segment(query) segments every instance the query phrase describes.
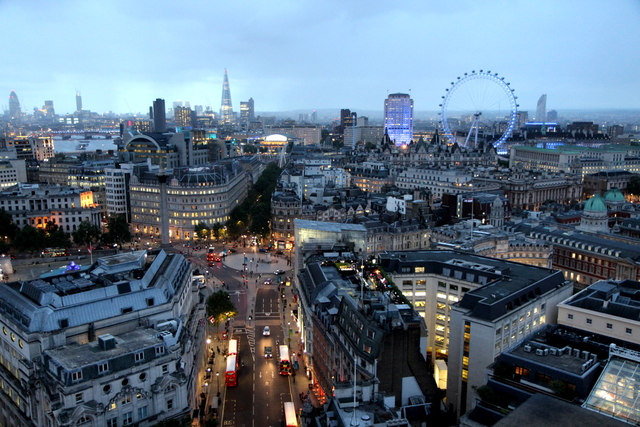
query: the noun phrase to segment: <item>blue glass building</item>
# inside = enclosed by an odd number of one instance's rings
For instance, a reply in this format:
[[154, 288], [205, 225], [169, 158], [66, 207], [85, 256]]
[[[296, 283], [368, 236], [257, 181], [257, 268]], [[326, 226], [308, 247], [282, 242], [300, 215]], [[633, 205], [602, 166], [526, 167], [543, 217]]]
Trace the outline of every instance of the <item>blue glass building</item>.
[[405, 144], [411, 144], [413, 137], [413, 101], [408, 94], [397, 93], [395, 94], [390, 94], [385, 101], [384, 114], [385, 120], [384, 124], [386, 132], [391, 140], [397, 146]]

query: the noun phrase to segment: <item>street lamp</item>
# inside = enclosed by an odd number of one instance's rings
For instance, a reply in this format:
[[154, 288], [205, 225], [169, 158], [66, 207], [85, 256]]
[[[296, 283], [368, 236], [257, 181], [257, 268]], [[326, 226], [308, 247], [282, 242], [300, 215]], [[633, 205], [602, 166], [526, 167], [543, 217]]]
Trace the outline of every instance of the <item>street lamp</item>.
[[219, 396], [220, 391], [219, 393], [219, 372], [216, 372], [217, 384], [217, 393]]

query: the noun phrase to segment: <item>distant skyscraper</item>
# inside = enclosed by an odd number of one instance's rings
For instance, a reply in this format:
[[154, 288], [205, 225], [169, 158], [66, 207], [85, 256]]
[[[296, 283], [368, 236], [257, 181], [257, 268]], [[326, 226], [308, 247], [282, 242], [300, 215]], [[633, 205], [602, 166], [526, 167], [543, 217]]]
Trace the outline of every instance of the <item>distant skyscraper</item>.
[[193, 114], [192, 110], [189, 107], [175, 106], [174, 109], [174, 119], [176, 126], [183, 127], [194, 127]]
[[244, 126], [249, 127], [249, 123], [255, 120], [254, 103], [253, 97], [246, 102], [240, 102], [240, 108], [241, 124]]
[[545, 122], [546, 120], [546, 108], [547, 94], [542, 94], [537, 103], [536, 117], [536, 121], [539, 122]]
[[9, 118], [12, 119], [16, 119], [20, 117], [21, 115], [20, 103], [16, 94], [15, 91], [11, 91], [9, 99]]
[[77, 91], [76, 94], [76, 104], [77, 110], [75, 110], [79, 112], [82, 111], [82, 99], [81, 95], [79, 91]]
[[166, 129], [166, 122], [165, 103], [164, 99], [157, 98], [153, 103], [153, 114], [154, 132], [164, 132]]
[[556, 110], [549, 110], [547, 113], [546, 117], [546, 121], [551, 122], [556, 122], [558, 118], [558, 114]]
[[229, 84], [227, 71], [225, 68], [224, 74], [224, 78], [222, 91], [221, 110], [220, 109], [221, 122], [225, 124], [233, 124], [233, 110]]
[[395, 94], [390, 94], [385, 101], [384, 108], [384, 123], [385, 131], [389, 137], [396, 145], [411, 144], [413, 137], [413, 101], [408, 94], [397, 93]]
[[54, 104], [52, 100], [45, 100], [44, 105], [45, 116], [48, 118], [52, 118], [56, 115], [55, 114]]
[[350, 109], [341, 109], [340, 112], [340, 133], [343, 134], [346, 127], [348, 127], [353, 126], [354, 122], [357, 118], [357, 113], [353, 112], [352, 113]]

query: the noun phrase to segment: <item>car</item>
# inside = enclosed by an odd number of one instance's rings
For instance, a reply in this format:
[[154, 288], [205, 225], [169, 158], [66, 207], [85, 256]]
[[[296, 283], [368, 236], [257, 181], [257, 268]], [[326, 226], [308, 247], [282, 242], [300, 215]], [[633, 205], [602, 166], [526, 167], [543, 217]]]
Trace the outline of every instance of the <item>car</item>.
[[265, 326], [263, 332], [263, 336], [270, 336], [270, 330], [269, 326]]
[[270, 285], [272, 283], [272, 279], [271, 278], [267, 278], [264, 282], [265, 285]]
[[285, 271], [281, 269], [277, 269], [274, 273], [274, 274], [278, 275], [282, 275], [286, 272]]
[[261, 253], [265, 253], [268, 251], [264, 248], [260, 248], [259, 251]]
[[265, 346], [264, 349], [264, 357], [267, 358], [272, 358], [272, 347], [270, 346]]
[[284, 252], [280, 250], [279, 250], [274, 253], [277, 255], [284, 255]]
[[237, 252], [236, 249], [232, 248], [228, 249], [228, 252], [231, 253], [235, 253]]

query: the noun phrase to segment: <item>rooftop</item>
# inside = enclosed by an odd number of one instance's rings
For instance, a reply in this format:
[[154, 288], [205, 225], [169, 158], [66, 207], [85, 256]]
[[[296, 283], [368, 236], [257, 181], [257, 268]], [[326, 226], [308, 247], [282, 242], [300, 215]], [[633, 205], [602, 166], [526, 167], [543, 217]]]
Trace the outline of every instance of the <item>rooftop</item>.
[[586, 410], [578, 406], [541, 394], [534, 394], [534, 395], [503, 419], [494, 424], [495, 427], [527, 426], [528, 425], [540, 427], [555, 427], [559, 426], [570, 427], [603, 426], [620, 427], [628, 425], [592, 411]]
[[459, 305], [471, 310], [473, 316], [490, 320], [496, 319], [511, 310], [556, 288], [564, 285], [565, 281], [562, 273], [554, 270], [454, 251], [413, 251], [409, 252], [386, 252], [379, 255], [380, 265], [388, 272], [399, 274], [414, 274], [417, 266], [426, 274], [430, 273], [485, 285], [466, 293]]
[[595, 283], [562, 303], [573, 307], [577, 307], [631, 320], [636, 322], [640, 321], [640, 282], [628, 280], [623, 281], [607, 280], [602, 280]]
[[113, 348], [106, 350], [100, 348], [99, 340], [80, 345], [75, 344], [67, 345], [47, 350], [45, 351], [51, 358], [56, 360], [61, 366], [68, 370], [76, 369], [79, 367], [90, 365], [102, 361], [112, 359], [123, 354], [133, 353], [135, 351], [154, 346], [163, 344], [163, 340], [158, 337], [158, 331], [151, 329], [139, 329], [113, 337], [116, 343]]

